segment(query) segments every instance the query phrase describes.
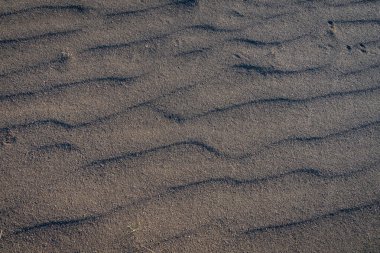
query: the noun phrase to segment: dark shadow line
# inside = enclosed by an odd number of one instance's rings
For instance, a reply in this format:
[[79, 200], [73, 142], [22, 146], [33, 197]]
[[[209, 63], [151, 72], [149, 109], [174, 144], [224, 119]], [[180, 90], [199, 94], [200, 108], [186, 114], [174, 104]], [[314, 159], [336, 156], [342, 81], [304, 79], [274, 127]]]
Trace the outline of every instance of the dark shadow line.
[[62, 83], [51, 86], [41, 89], [32, 91], [28, 91], [17, 93], [12, 94], [0, 95], [0, 101], [2, 101], [13, 100], [22, 98], [35, 96], [46, 93], [64, 89], [94, 82], [96, 83], [105, 82], [112, 82], [117, 84], [118, 85], [122, 85], [126, 83], [126, 82], [130, 84], [138, 79], [141, 76], [129, 76], [125, 77], [121, 76], [108, 76], [104, 77], [100, 77], [87, 79], [68, 83]]
[[358, 19], [356, 20], [333, 20], [334, 23], [341, 24], [372, 24], [380, 24], [380, 19]]
[[380, 64], [378, 63], [371, 65], [361, 69], [354, 70], [347, 72], [341, 74], [340, 76], [346, 76], [360, 74], [369, 70], [371, 70], [376, 69], [380, 67]]
[[170, 4], [166, 4], [164, 5], [154, 6], [143, 9], [131, 10], [118, 12], [114, 12], [105, 14], [106, 19], [107, 18], [124, 17], [141, 14], [144, 14], [151, 11], [167, 7], [168, 6], [170, 6]]
[[126, 48], [147, 43], [150, 43], [158, 40], [165, 39], [174, 34], [187, 30], [202, 30], [208, 32], [228, 32], [237, 31], [233, 29], [229, 29], [219, 28], [212, 25], [206, 24], [198, 24], [180, 28], [177, 30], [168, 33], [164, 33], [157, 35], [149, 37], [128, 42], [109, 44], [98, 45], [87, 48], [81, 51], [80, 53], [100, 51], [103, 50], [110, 50], [117, 49]]
[[224, 184], [232, 186], [251, 185], [256, 185], [285, 178], [292, 175], [306, 175], [315, 177], [323, 179], [328, 179], [330, 180], [340, 178], [344, 178], [351, 177], [356, 175], [367, 171], [371, 169], [380, 162], [376, 161], [369, 166], [364, 167], [360, 169], [342, 173], [327, 173], [315, 168], [302, 168], [293, 170], [283, 173], [268, 176], [260, 178], [246, 179], [243, 180], [229, 177], [211, 178], [204, 180], [192, 182], [191, 183], [174, 186], [168, 188], [169, 191], [181, 191], [200, 186], [214, 184]]
[[276, 46], [278, 46], [293, 42], [311, 36], [310, 34], [305, 34], [297, 36], [297, 37], [279, 41], [263, 41], [250, 39], [244, 38], [235, 38], [229, 39], [226, 41], [230, 42], [234, 42], [243, 43], [259, 47]]
[[131, 159], [143, 156], [160, 151], [160, 150], [164, 150], [180, 146], [195, 146], [200, 148], [218, 157], [222, 157], [226, 159], [239, 159], [246, 158], [247, 154], [237, 156], [233, 156], [222, 152], [211, 146], [203, 142], [197, 140], [193, 140], [189, 140], [181, 141], [163, 145], [135, 152], [129, 152], [107, 158], [94, 160], [86, 164], [84, 167], [96, 167], [100, 166], [101, 167], [107, 164], [114, 162]]
[[57, 31], [53, 32], [49, 32], [37, 35], [30, 36], [28, 37], [24, 37], [9, 39], [0, 40], [0, 46], [2, 45], [6, 45], [19, 43], [24, 42], [36, 41], [47, 38], [63, 36], [71, 35], [82, 31], [82, 29], [70, 29], [72, 30]]
[[148, 104], [147, 106], [153, 111], [159, 114], [166, 119], [173, 122], [180, 124], [182, 124], [189, 120], [189, 118], [186, 118], [182, 116], [179, 114], [169, 112], [156, 106], [152, 104]]
[[198, 25], [194, 25], [188, 26], [179, 31], [186, 30], [203, 30], [209, 32], [233, 32], [239, 30], [237, 29], [232, 29], [220, 28], [213, 25], [207, 24], [196, 24]]
[[[244, 2], [248, 2], [253, 6], [259, 7], [274, 8], [283, 8], [289, 5], [289, 4], [278, 3], [274, 2], [263, 2], [252, 0], [247, 0]], [[291, 7], [291, 4], [290, 5]]]
[[236, 64], [231, 67], [238, 70], [243, 70], [248, 72], [252, 72], [253, 71], [259, 74], [264, 76], [273, 75], [290, 75], [306, 73], [312, 73], [320, 71], [325, 69], [331, 65], [326, 65], [315, 67], [311, 67], [303, 69], [295, 70], [285, 70], [277, 69], [273, 67], [268, 67], [250, 64], [242, 63], [240, 64]]
[[258, 227], [249, 229], [243, 232], [245, 234], [250, 235], [254, 235], [260, 233], [273, 231], [282, 229], [286, 229], [302, 225], [311, 224], [320, 220], [322, 220], [328, 218], [332, 218], [340, 214], [348, 214], [377, 206], [379, 206], [379, 200], [377, 199], [373, 201], [372, 202], [357, 206], [346, 208], [335, 210], [335, 211], [320, 215], [312, 216], [311, 218], [303, 220], [293, 221], [288, 223], [280, 224], [275, 224], [262, 227]]
[[48, 229], [54, 227], [63, 228], [61, 227], [76, 226], [85, 223], [93, 222], [97, 220], [103, 216], [101, 215], [89, 215], [91, 216], [87, 216], [80, 218], [69, 219], [57, 220], [50, 221], [29, 226], [19, 228], [9, 235], [18, 235], [24, 233], [30, 232], [35, 230]]
[[152, 109], [159, 113], [164, 117], [169, 120], [176, 121], [174, 122], [181, 123], [197, 119], [216, 113], [221, 113], [232, 110], [242, 108], [240, 107], [267, 104], [286, 104], [290, 105], [295, 104], [301, 104], [321, 100], [331, 98], [365, 94], [372, 92], [376, 92], [380, 90], [380, 86], [376, 86], [368, 88], [356, 90], [352, 90], [343, 92], [334, 92], [312, 97], [309, 97], [301, 99], [294, 99], [283, 97], [272, 98], [255, 100], [250, 101], [241, 103], [233, 104], [223, 107], [215, 108], [205, 112], [193, 115], [188, 117], [184, 117], [180, 115], [171, 113], [154, 105], [149, 105]]
[[[68, 57], [63, 55], [62, 55], [58, 57], [50, 60], [48, 61], [42, 61], [37, 63], [33, 65], [25, 66], [18, 69], [14, 69], [9, 71], [5, 73], [0, 74], [0, 78], [5, 78], [11, 75], [18, 74], [34, 70], [39, 69], [39, 68], [49, 66], [49, 65], [58, 63], [61, 64], [65, 63], [68, 59]], [[1, 94], [0, 96], [0, 101], [1, 99]]]
[[203, 48], [199, 48], [186, 51], [181, 52], [174, 55], [174, 57], [184, 57], [206, 53], [212, 49], [207, 47], [201, 47]]
[[124, 17], [139, 14], [144, 14], [146, 13], [154, 10], [166, 8], [171, 6], [180, 7], [182, 6], [188, 8], [194, 7], [198, 4], [198, 0], [174, 0], [174, 1], [164, 4], [155, 6], [151, 6], [143, 9], [131, 10], [114, 12], [105, 14], [106, 18]]
[[28, 128], [36, 126], [49, 125], [61, 127], [66, 130], [70, 130], [89, 126], [97, 123], [101, 123], [110, 120], [110, 119], [118, 116], [134, 109], [142, 107], [147, 105], [149, 103], [147, 102], [142, 102], [142, 103], [134, 105], [135, 106], [127, 107], [125, 110], [113, 113], [105, 116], [99, 117], [89, 121], [76, 124], [70, 124], [60, 120], [52, 119], [37, 120], [23, 124], [19, 124], [9, 125], [10, 126], [0, 128], [0, 132], [4, 131], [8, 131], [12, 129], [17, 129]]
[[313, 141], [311, 142], [319, 141], [325, 139], [338, 137], [343, 136], [351, 132], [355, 132], [360, 130], [372, 127], [380, 124], [380, 120], [376, 120], [376, 121], [364, 123], [349, 129], [346, 129], [338, 132], [332, 133], [326, 134], [328, 135], [318, 136], [311, 136], [313, 137], [301, 136], [291, 137], [281, 140], [274, 142], [273, 142], [266, 147], [268, 147], [276, 145], [280, 145], [287, 142], [308, 142]]
[[6, 12], [0, 13], [0, 18], [16, 15], [21, 14], [28, 13], [36, 11], [46, 11], [44, 10], [53, 11], [67, 11], [65, 10], [81, 13], [86, 13], [93, 9], [92, 7], [82, 6], [84, 5], [78, 5], [70, 4], [68, 5], [44, 5], [26, 8], [13, 11]]
[[70, 129], [74, 127], [74, 125], [72, 125], [63, 121], [58, 120], [54, 119], [45, 119], [43, 120], [38, 120], [22, 124], [18, 124], [10, 125], [9, 126], [0, 128], [0, 132], [4, 131], [8, 131], [14, 129], [27, 128], [35, 126], [48, 125], [58, 126], [63, 128], [67, 130], [68, 129]]
[[[326, 4], [331, 7], [346, 7], [352, 5], [362, 4], [375, 3], [380, 1], [378, 0], [361, 0], [359, 1], [352, 1], [347, 3], [335, 4], [329, 4], [325, 2], [324, 4]], [[330, 0], [326, 0], [328, 1]]]

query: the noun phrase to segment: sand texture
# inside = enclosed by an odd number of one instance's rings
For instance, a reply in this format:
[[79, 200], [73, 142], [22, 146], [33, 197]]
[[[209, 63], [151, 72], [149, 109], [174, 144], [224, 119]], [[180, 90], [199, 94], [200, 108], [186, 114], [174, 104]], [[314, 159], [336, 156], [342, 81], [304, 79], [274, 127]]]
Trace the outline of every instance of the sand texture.
[[0, 0], [0, 253], [38, 253], [189, 252], [256, 252], [260, 253], [283, 252], [327, 253], [346, 252], [380, 253], [380, 0], [370, 0]]

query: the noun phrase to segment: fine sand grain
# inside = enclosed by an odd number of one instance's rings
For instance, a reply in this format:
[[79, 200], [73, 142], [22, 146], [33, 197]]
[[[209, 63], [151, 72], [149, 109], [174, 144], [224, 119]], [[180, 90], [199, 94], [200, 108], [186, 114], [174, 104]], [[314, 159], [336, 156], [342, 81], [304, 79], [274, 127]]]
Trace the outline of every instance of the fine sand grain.
[[0, 253], [47, 252], [149, 252], [306, 252], [380, 252], [380, 1], [375, 0], [25, 0], [0, 0]]

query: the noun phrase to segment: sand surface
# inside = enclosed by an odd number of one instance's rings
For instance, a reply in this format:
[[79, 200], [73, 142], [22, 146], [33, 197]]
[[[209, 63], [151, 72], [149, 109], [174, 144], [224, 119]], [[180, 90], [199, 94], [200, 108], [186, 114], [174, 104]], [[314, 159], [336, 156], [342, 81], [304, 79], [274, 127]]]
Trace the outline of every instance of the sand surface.
[[0, 0], [0, 252], [70, 252], [230, 252], [380, 252], [380, 0], [55, 0]]

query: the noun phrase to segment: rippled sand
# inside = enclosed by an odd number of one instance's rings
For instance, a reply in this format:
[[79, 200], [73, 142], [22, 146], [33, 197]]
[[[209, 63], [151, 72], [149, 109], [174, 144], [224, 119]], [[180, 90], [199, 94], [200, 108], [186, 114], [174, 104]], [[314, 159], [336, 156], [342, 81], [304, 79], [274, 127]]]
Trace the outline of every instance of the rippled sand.
[[380, 217], [380, 2], [376, 0], [112, 0], [48, 0], [0, 0], [0, 252], [308, 252], [380, 252]]

